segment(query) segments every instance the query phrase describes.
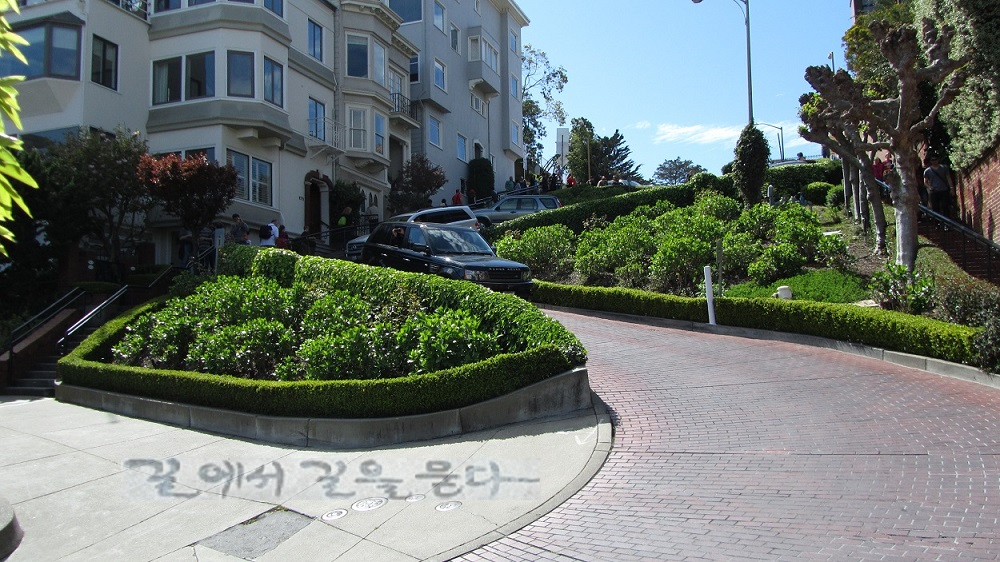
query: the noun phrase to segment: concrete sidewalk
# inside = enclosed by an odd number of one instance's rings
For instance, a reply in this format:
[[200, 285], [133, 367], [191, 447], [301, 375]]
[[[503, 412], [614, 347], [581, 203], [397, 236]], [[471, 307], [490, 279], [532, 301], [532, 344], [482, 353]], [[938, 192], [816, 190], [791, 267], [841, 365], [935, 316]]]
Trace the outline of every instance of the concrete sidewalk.
[[45, 399], [0, 398], [0, 496], [11, 503], [25, 536], [8, 561], [81, 560], [324, 560], [444, 560], [496, 541], [544, 515], [583, 487], [607, 459], [612, 440], [610, 419], [603, 411], [585, 410], [573, 416], [522, 423], [456, 437], [366, 450], [330, 450], [297, 448], [235, 439], [132, 418]]

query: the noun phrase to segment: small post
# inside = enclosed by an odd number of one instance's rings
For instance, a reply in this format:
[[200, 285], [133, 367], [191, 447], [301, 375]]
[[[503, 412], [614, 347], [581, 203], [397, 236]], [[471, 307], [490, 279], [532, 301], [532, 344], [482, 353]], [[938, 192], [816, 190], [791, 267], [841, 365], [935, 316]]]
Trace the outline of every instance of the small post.
[[714, 306], [714, 297], [712, 285], [711, 266], [707, 265], [704, 268], [704, 272], [706, 291], [706, 297], [708, 310], [709, 322], [710, 325], [716, 325]]

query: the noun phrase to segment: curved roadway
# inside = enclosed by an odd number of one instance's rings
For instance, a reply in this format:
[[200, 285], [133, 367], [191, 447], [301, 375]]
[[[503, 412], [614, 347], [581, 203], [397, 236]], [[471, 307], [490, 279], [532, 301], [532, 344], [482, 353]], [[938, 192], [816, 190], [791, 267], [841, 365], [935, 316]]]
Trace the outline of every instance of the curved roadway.
[[611, 411], [615, 431], [614, 446], [602, 470], [580, 491], [552, 512], [510, 536], [460, 557], [466, 561], [497, 560], [1000, 560], [1000, 392], [994, 388], [828, 349], [703, 333], [598, 318], [562, 311], [549, 313], [579, 336], [588, 349], [591, 386]]

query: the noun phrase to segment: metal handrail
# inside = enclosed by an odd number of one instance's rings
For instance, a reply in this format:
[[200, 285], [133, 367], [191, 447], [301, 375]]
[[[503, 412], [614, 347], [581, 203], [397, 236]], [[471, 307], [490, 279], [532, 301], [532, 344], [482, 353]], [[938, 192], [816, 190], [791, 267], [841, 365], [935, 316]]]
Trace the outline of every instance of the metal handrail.
[[32, 334], [38, 327], [43, 325], [74, 303], [87, 293], [82, 289], [76, 286], [36, 315], [15, 328], [9, 334], [6, 349], [8, 356], [8, 376], [12, 376], [14, 368], [15, 350], [16, 345]]
[[78, 330], [99, 314], [108, 308], [113, 304], [127, 292], [129, 287], [128, 285], [122, 285], [116, 292], [85, 315], [79, 320], [66, 330], [62, 338], [57, 341], [56, 346], [56, 350], [63, 350], [66, 340], [70, 338]]
[[962, 244], [962, 268], [966, 269], [968, 262], [967, 244], [971, 242], [975, 246], [982, 247], [986, 252], [986, 277], [988, 281], [995, 282], [995, 276], [1000, 281], [1000, 277], [997, 273], [995, 265], [1000, 258], [1000, 245], [985, 237], [959, 222], [938, 213], [923, 205], [919, 205], [919, 209], [922, 214], [963, 237]]

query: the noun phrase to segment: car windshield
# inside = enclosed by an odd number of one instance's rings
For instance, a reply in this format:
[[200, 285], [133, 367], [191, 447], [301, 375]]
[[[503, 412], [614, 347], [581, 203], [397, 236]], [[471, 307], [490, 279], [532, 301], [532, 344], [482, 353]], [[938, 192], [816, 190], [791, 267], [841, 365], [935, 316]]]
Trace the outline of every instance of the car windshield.
[[430, 247], [435, 254], [477, 254], [494, 255], [491, 249], [483, 237], [473, 230], [427, 229], [426, 233]]

